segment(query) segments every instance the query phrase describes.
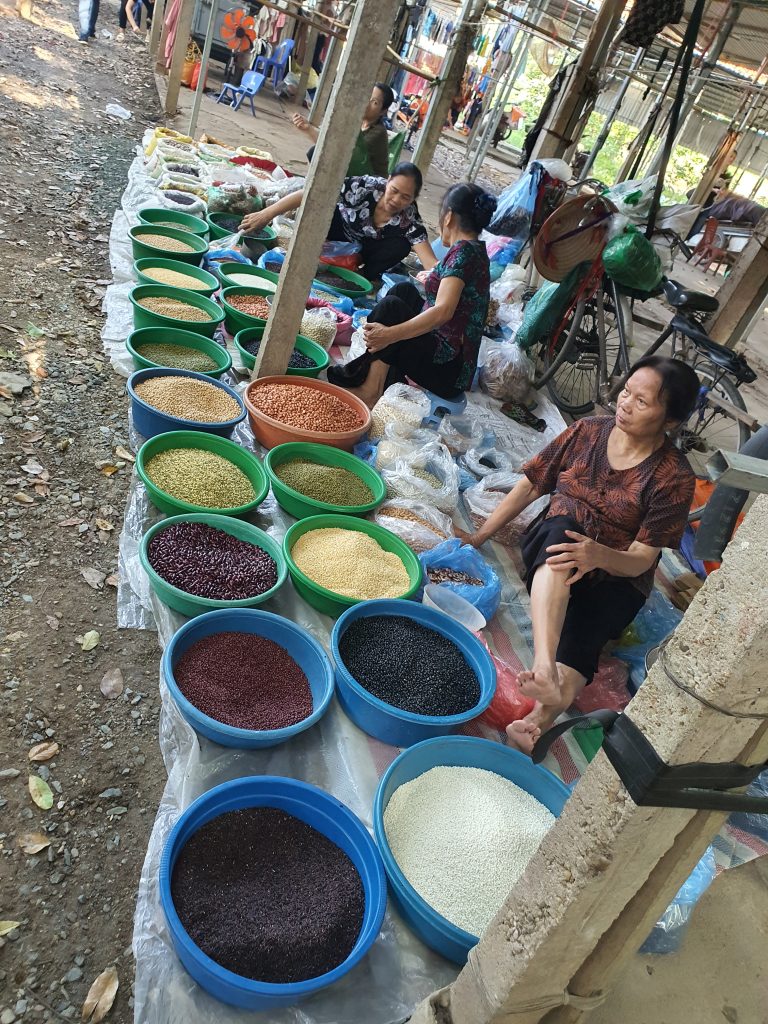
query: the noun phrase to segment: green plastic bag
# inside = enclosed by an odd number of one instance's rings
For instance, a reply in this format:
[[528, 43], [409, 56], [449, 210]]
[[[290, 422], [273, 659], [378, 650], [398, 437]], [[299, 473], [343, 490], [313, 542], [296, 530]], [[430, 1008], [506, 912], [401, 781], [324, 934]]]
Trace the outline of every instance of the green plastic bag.
[[574, 294], [584, 275], [587, 264], [579, 264], [560, 283], [548, 282], [541, 286], [525, 307], [523, 319], [513, 341], [520, 347], [526, 351], [542, 341], [552, 336], [565, 315], [572, 300]]
[[640, 291], [651, 292], [657, 287], [662, 278], [662, 267], [659, 255], [650, 241], [631, 225], [620, 235], [610, 241], [606, 246], [603, 253], [603, 262], [606, 272], [617, 284]]

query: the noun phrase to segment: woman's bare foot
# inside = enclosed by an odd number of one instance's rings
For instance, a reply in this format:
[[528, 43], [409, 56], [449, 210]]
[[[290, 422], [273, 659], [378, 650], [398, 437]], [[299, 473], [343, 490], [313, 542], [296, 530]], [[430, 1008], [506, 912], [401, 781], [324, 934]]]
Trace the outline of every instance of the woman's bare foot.
[[354, 395], [366, 404], [369, 409], [373, 409], [380, 396], [375, 388], [368, 387], [364, 384], [357, 388], [351, 388], [345, 389], [348, 393]]
[[545, 705], [557, 705], [561, 695], [560, 681], [557, 666], [554, 662], [550, 664], [540, 664], [534, 663], [533, 669], [520, 672], [517, 678], [518, 684], [524, 695]]
[[506, 728], [509, 745], [530, 757], [534, 744], [541, 734], [541, 729], [537, 723], [525, 717], [524, 719], [510, 723]]

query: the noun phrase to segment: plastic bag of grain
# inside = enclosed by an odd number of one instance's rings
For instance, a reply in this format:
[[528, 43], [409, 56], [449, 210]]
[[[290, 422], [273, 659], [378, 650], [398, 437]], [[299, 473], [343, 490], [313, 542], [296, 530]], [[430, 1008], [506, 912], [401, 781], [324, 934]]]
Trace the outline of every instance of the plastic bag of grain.
[[431, 406], [429, 398], [419, 389], [405, 384], [397, 383], [387, 388], [372, 410], [370, 437], [375, 440], [383, 436], [387, 423], [398, 423], [420, 428], [423, 419], [430, 413]]
[[398, 497], [431, 504], [449, 514], [458, 505], [460, 473], [450, 454], [443, 444], [423, 448], [396, 461], [394, 465], [382, 471], [382, 476], [387, 486], [388, 497]]
[[417, 553], [429, 550], [455, 535], [450, 517], [431, 505], [407, 499], [396, 498], [385, 501], [377, 510], [374, 518], [377, 523], [395, 534]]
[[[483, 525], [488, 518], [519, 481], [523, 478], [521, 474], [506, 470], [489, 474], [464, 492], [464, 499], [473, 524], [478, 528]], [[497, 542], [507, 545], [517, 545], [522, 534], [538, 515], [546, 509], [550, 498], [546, 496], [536, 500], [515, 519], [496, 532], [492, 539]]]
[[327, 307], [321, 307], [313, 309], [306, 310], [301, 320], [300, 334], [315, 342], [327, 351], [331, 346], [336, 338], [337, 326], [337, 318], [334, 310]]
[[383, 436], [376, 447], [374, 459], [374, 467], [379, 470], [393, 466], [398, 459], [408, 456], [426, 448], [439, 446], [440, 442], [436, 432], [426, 428], [414, 428], [408, 424], [398, 423], [388, 423]]

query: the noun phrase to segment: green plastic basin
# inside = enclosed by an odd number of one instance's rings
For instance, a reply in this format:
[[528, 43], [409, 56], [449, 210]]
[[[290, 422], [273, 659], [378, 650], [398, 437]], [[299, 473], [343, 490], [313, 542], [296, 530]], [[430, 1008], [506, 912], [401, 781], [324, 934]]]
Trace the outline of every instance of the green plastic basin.
[[[136, 330], [148, 327], [162, 327], [179, 328], [209, 337], [213, 337], [219, 324], [225, 319], [224, 311], [211, 299], [187, 290], [157, 284], [155, 285], [137, 285], [131, 292], [129, 297], [133, 307], [134, 326]], [[156, 313], [139, 305], [138, 299], [156, 296], [171, 298], [206, 311], [211, 319], [204, 321], [198, 321], [171, 317]]]
[[[262, 464], [254, 454], [234, 442], [209, 433], [182, 430], [160, 434], [146, 441], [139, 450], [136, 459], [137, 473], [145, 485], [151, 502], [167, 515], [179, 515], [187, 513], [206, 513], [221, 516], [243, 516], [255, 509], [269, 493], [269, 482]], [[246, 504], [229, 508], [208, 508], [175, 498], [155, 485], [148, 477], [146, 467], [152, 457], [164, 451], [179, 448], [194, 448], [210, 451], [228, 460], [240, 469], [248, 478], [254, 488], [254, 498]]]
[[[287, 368], [286, 375], [311, 377], [316, 378], [329, 365], [330, 359], [325, 350], [312, 340], [297, 334], [294, 347], [300, 352], [315, 361], [315, 367], [299, 368]], [[243, 363], [248, 369], [252, 369], [255, 364], [255, 356], [244, 347], [247, 342], [263, 337], [264, 326], [245, 328], [234, 336], [234, 342], [241, 356]]]
[[[132, 253], [134, 260], [150, 257], [157, 257], [173, 259], [186, 263], [199, 266], [208, 250], [208, 243], [206, 239], [187, 231], [168, 228], [155, 227], [149, 224], [142, 223], [131, 228], [129, 232], [132, 242]], [[194, 247], [192, 250], [179, 252], [161, 245], [154, 245], [143, 242], [142, 236], [152, 235], [184, 242]]]
[[134, 369], [156, 368], [161, 365], [153, 362], [142, 356], [138, 350], [141, 346], [151, 343], [173, 345], [197, 350], [214, 359], [217, 364], [216, 370], [204, 371], [208, 376], [219, 378], [232, 367], [232, 359], [227, 350], [216, 342], [192, 331], [170, 328], [150, 327], [134, 331], [126, 340], [126, 347], [133, 359]]
[[303, 519], [293, 525], [286, 533], [283, 542], [283, 550], [292, 580], [297, 591], [305, 601], [320, 612], [335, 618], [352, 606], [358, 604], [361, 600], [338, 594], [312, 581], [299, 570], [292, 558], [291, 551], [298, 539], [306, 533], [319, 529], [334, 528], [359, 531], [370, 536], [386, 551], [395, 553], [406, 567], [410, 580], [409, 588], [397, 597], [404, 599], [412, 598], [421, 585], [422, 569], [419, 559], [407, 545], [391, 532], [374, 523], [348, 515], [326, 514]]
[[205, 288], [183, 288], [184, 291], [191, 291], [196, 294], [211, 298], [221, 285], [214, 275], [195, 266], [176, 260], [149, 257], [134, 261], [134, 267], [139, 284], [157, 285], [162, 283], [147, 275], [147, 271], [154, 268], [167, 270], [186, 275], [204, 284]]
[[338, 284], [328, 285], [324, 282], [316, 279], [316, 283], [320, 288], [331, 287], [342, 295], [357, 299], [373, 291], [373, 284], [363, 276], [347, 269], [321, 263], [318, 267], [318, 273], [323, 272], [330, 273], [333, 277], [338, 278]]
[[266, 287], [263, 282], [270, 282], [276, 286], [279, 281], [279, 274], [252, 265], [233, 262], [224, 262], [219, 265], [217, 272], [224, 288], [233, 287], [241, 287], [242, 284], [232, 279], [233, 276], [242, 275], [253, 279], [249, 286], [258, 287]]
[[[328, 446], [297, 442], [289, 442], [271, 449], [264, 458], [264, 465], [278, 504], [288, 513], [299, 520], [320, 514], [337, 514], [347, 516], [363, 516], [377, 508], [386, 496], [386, 486], [380, 474], [364, 461], [349, 453]], [[276, 471], [280, 465], [295, 459], [302, 459], [316, 464], [338, 467], [352, 472], [368, 486], [373, 495], [372, 501], [363, 505], [342, 506], [313, 499], [287, 486], [277, 475]]]
[[235, 286], [222, 289], [219, 297], [224, 313], [225, 324], [229, 333], [234, 335], [249, 327], [264, 327], [266, 321], [242, 312], [230, 304], [229, 297], [237, 295], [253, 295], [265, 297], [273, 295], [270, 291], [257, 287]]
[[[218, 515], [197, 513], [177, 516], [163, 520], [151, 527], [143, 537], [139, 552], [141, 564], [148, 576], [153, 590], [165, 604], [184, 615], [193, 617], [213, 610], [255, 606], [269, 600], [283, 584], [287, 577], [287, 565], [279, 543], [263, 531], [248, 523]], [[277, 582], [271, 589], [251, 598], [236, 600], [217, 600], [196, 596], [173, 586], [163, 579], [149, 564], [148, 545], [153, 537], [167, 527], [182, 522], [203, 523], [223, 531], [241, 540], [257, 545], [275, 561], [277, 570]]]
[[139, 220], [146, 224], [178, 224], [180, 229], [196, 235], [206, 240], [209, 232], [208, 224], [202, 219], [193, 215], [173, 210], [166, 209], [162, 208], [148, 208], [138, 211]]

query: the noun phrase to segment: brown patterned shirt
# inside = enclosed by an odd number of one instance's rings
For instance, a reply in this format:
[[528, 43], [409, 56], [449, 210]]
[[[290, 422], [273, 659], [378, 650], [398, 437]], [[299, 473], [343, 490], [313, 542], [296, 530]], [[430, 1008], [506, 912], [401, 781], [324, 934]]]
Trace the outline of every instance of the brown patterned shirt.
[[[586, 536], [616, 550], [627, 550], [634, 541], [656, 548], [677, 548], [686, 526], [696, 479], [685, 457], [668, 439], [644, 461], [629, 469], [615, 471], [608, 461], [607, 442], [615, 423], [614, 417], [595, 417], [577, 420], [523, 467], [523, 471], [539, 493], [552, 495], [546, 518], [563, 515], [573, 517], [581, 526]], [[655, 566], [630, 581], [647, 596], [651, 593]]]

